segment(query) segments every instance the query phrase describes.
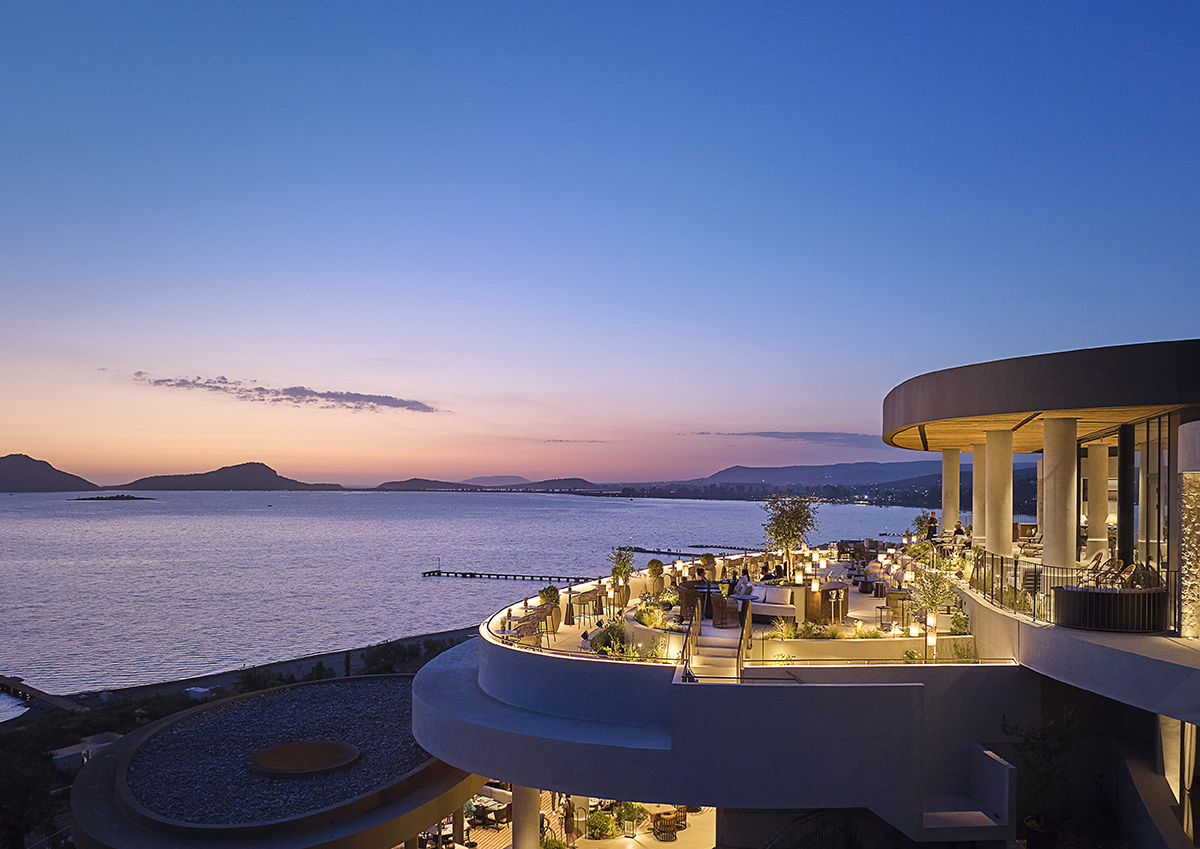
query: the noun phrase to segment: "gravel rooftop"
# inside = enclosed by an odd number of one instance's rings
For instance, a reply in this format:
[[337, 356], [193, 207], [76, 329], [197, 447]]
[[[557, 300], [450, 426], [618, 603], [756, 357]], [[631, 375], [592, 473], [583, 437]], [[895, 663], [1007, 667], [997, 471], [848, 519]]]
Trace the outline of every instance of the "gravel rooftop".
[[[411, 679], [387, 677], [324, 683], [268, 693], [200, 713], [153, 736], [138, 750], [127, 772], [127, 783], [134, 796], [148, 809], [164, 817], [199, 824], [241, 824], [285, 819], [337, 804], [389, 784], [431, 757], [415, 743], [411, 729]], [[328, 775], [302, 778], [279, 778], [254, 774], [247, 766], [251, 755], [258, 750], [292, 742], [317, 739], [343, 741], [357, 746], [363, 754], [355, 764]]]

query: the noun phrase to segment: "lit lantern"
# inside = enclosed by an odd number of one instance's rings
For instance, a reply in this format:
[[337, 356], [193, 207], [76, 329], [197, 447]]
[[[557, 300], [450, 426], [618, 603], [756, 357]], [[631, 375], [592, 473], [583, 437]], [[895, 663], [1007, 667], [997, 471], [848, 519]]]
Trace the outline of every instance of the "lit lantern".
[[823, 557], [819, 562], [820, 567], [822, 570], [826, 569], [828, 565], [828, 561]]
[[820, 588], [820, 583], [818, 578], [814, 576], [812, 579], [810, 587], [812, 592], [819, 592]]
[[914, 572], [911, 570], [906, 570], [904, 573], [904, 579], [905, 583], [909, 583], [914, 580], [915, 576]]
[[915, 637], [919, 636], [919, 626], [916, 622], [912, 622], [909, 626], [909, 637]]

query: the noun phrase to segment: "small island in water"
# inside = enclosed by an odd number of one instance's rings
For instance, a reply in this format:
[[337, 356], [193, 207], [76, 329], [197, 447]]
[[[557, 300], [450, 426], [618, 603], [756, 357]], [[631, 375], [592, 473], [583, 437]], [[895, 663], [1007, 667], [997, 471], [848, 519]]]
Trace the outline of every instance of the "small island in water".
[[156, 500], [151, 497], [138, 496], [126, 494], [117, 494], [119, 495], [103, 496], [79, 497], [69, 500], [76, 501], [122, 501], [145, 500]]

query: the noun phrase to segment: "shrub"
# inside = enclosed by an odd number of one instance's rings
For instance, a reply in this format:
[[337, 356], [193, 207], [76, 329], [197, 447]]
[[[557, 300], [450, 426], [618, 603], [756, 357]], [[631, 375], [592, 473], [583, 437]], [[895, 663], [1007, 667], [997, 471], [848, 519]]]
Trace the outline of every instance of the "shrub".
[[602, 811], [595, 811], [588, 815], [586, 823], [586, 832], [588, 839], [604, 839], [613, 837], [619, 832], [613, 817]]
[[557, 838], [549, 837], [541, 842], [542, 849], [567, 849], [567, 844], [563, 841]]
[[634, 620], [639, 623], [649, 628], [660, 629], [663, 627], [663, 609], [658, 606], [651, 605], [647, 606], [641, 606], [634, 612]]
[[543, 604], [549, 602], [557, 605], [559, 601], [559, 597], [560, 593], [558, 588], [552, 585], [546, 587], [538, 591], [538, 595], [539, 601]]
[[662, 577], [664, 568], [664, 564], [661, 560], [654, 558], [649, 561], [647, 565], [647, 570], [649, 577], [654, 578]]
[[323, 661], [318, 661], [307, 674], [304, 675], [300, 680], [304, 682], [322, 680], [336, 677], [336, 673], [333, 668], [324, 666]]
[[952, 616], [950, 634], [954, 636], [962, 636], [970, 633], [969, 626], [969, 618], [963, 611], [959, 610], [954, 612]]
[[640, 804], [633, 802], [621, 802], [617, 807], [615, 812], [616, 818], [622, 821], [630, 821], [639, 822], [645, 819], [647, 815], [646, 809]]
[[771, 639], [796, 639], [798, 636], [798, 628], [794, 619], [783, 617], [775, 617], [772, 621], [772, 630], [765, 635]]

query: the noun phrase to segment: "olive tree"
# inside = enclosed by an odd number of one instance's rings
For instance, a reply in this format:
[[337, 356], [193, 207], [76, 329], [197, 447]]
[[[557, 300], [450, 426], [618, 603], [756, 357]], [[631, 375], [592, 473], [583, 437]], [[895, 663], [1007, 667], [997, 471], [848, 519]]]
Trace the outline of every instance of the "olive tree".
[[796, 495], [790, 491], [771, 493], [761, 505], [769, 517], [763, 526], [769, 544], [773, 547], [783, 549], [785, 553], [788, 575], [794, 574], [793, 563], [793, 550], [801, 545], [806, 544], [809, 536], [819, 528], [816, 515], [818, 506], [815, 499]]
[[612, 564], [611, 575], [616, 582], [626, 585], [630, 579], [634, 554], [632, 547], [626, 546], [613, 547], [610, 553], [606, 556], [606, 560]]

